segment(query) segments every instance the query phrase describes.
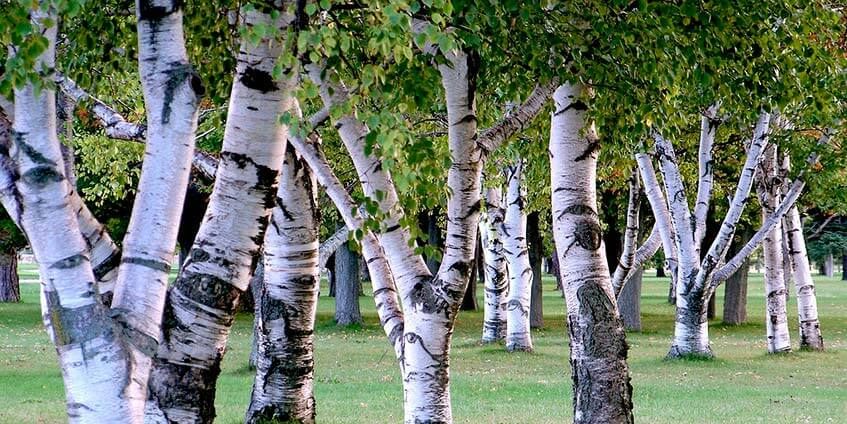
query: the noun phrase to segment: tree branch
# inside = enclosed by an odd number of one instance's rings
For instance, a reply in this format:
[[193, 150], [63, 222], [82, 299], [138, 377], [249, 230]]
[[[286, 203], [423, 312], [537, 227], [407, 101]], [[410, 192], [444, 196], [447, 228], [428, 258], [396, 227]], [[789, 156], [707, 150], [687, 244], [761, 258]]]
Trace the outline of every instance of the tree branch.
[[707, 109], [701, 118], [701, 127], [698, 158], [698, 187], [694, 213], [695, 225], [694, 240], [695, 246], [700, 246], [705, 235], [706, 231], [706, 222], [713, 185], [714, 180], [713, 163], [713, 145], [717, 129], [720, 123], [717, 117], [717, 105], [713, 105]]
[[502, 119], [491, 127], [482, 131], [477, 141], [478, 146], [480, 147], [486, 156], [495, 150], [507, 140], [525, 129], [540, 112], [551, 96], [554, 90], [558, 87], [559, 83], [557, 78], [553, 78], [550, 82], [542, 85], [537, 85], [529, 96], [521, 105], [516, 108], [506, 117]]

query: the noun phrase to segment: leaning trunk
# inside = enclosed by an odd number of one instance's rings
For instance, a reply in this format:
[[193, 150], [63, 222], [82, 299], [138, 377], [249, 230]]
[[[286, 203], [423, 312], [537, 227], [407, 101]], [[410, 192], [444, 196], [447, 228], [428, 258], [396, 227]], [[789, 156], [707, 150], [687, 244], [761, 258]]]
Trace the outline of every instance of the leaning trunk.
[[258, 339], [257, 371], [250, 404], [244, 423], [282, 422], [291, 423], [315, 423], [314, 374], [314, 327], [318, 296], [319, 263], [318, 258], [318, 209], [316, 205], [316, 183], [306, 167], [289, 147], [280, 177], [280, 186], [277, 202], [280, 206], [273, 210], [272, 223], [265, 237], [264, 282], [256, 301], [260, 317], [256, 331]]
[[20, 297], [19, 278], [17, 272], [17, 256], [15, 251], [0, 253], [0, 302], [20, 302]]
[[798, 312], [800, 340], [800, 349], [823, 350], [824, 346], [818, 316], [815, 287], [811, 272], [811, 268], [806, 250], [805, 238], [803, 234], [802, 224], [798, 208], [794, 206], [789, 211], [785, 219], [788, 249], [792, 259], [791, 262], [795, 283]]
[[510, 287], [507, 303], [507, 319], [506, 350], [511, 351], [532, 351], [529, 315], [532, 284], [532, 271], [529, 259], [526, 240], [527, 228], [527, 217], [524, 209], [525, 201], [525, 188], [523, 182], [523, 170], [525, 163], [522, 159], [518, 159], [514, 164], [508, 167], [507, 172], [508, 189], [507, 194], [507, 206], [504, 225], [504, 251], [506, 256]]
[[578, 85], [562, 85], [554, 92], [555, 110], [552, 116], [550, 143], [551, 180], [555, 242], [560, 259], [560, 274], [565, 293], [570, 344], [570, 361], [574, 386], [573, 403], [575, 423], [633, 423], [632, 389], [626, 357], [628, 348], [622, 323], [618, 313], [612, 292], [611, 279], [602, 243], [595, 188], [598, 147], [592, 125], [586, 128], [585, 115], [586, 106], [581, 99], [583, 88]]
[[[272, 75], [283, 44], [266, 37], [256, 44], [244, 39], [241, 47], [228, 110], [224, 141], [214, 187], [205, 217], [187, 259], [169, 293], [162, 326], [163, 342], [159, 347], [150, 381], [150, 396], [147, 406], [146, 421], [155, 423], [176, 422], [210, 423], [215, 417], [214, 405], [216, 384], [228, 337], [242, 293], [248, 289], [251, 270], [261, 258], [260, 249], [277, 189], [278, 172], [284, 157], [286, 128], [279, 123], [278, 117], [292, 106], [288, 81], [274, 79]], [[242, 14], [242, 26], [269, 25], [285, 31], [290, 17], [282, 15], [275, 19], [257, 9]]]

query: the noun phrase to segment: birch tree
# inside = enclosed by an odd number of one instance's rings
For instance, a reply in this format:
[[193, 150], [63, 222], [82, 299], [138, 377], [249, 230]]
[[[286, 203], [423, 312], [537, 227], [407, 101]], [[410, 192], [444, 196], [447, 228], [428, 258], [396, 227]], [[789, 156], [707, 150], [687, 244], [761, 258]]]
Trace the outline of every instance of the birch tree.
[[[149, 281], [166, 281], [167, 268], [146, 255], [173, 251], [176, 231], [171, 210], [176, 209], [177, 220], [185, 187], [177, 182], [172, 192], [163, 175], [179, 175], [179, 163], [190, 159], [193, 137], [183, 144], [180, 135], [193, 132], [196, 121], [197, 98], [203, 88], [180, 52], [182, 42], [181, 15], [178, 8], [164, 8], [148, 15], [149, 8], [139, 7], [139, 34], [145, 34], [152, 20], [157, 23], [157, 37], [140, 41], [141, 51], [153, 45], [156, 50], [167, 44], [168, 61], [155, 69], [158, 84], [170, 86], [168, 96], [150, 96], [148, 112], [152, 110], [158, 124], [151, 128], [147, 156], [157, 163], [143, 168], [139, 193], [144, 193], [135, 205], [145, 213], [134, 212], [130, 225], [139, 234], [161, 225], [164, 232], [161, 237], [127, 241], [115, 292], [115, 310], [111, 311], [98, 294], [98, 280], [114, 281], [114, 246], [69, 186], [66, 169], [57, 136], [55, 94], [48, 88], [37, 89], [34, 82], [26, 83], [15, 95], [15, 131], [33, 138], [15, 137], [12, 156], [20, 178], [14, 187], [20, 194], [20, 204], [4, 202], [7, 211], [16, 216], [31, 242], [45, 277], [42, 298], [46, 326], [57, 347], [65, 378], [69, 418], [73, 421], [107, 421], [140, 422], [146, 398], [146, 384], [152, 353], [158, 340], [156, 304], [164, 300], [164, 284], [160, 284], [160, 297]], [[30, 12], [36, 28], [42, 28], [48, 47], [38, 60], [42, 69], [54, 69], [57, 9], [50, 4]], [[149, 310], [131, 310], [124, 307], [134, 295], [143, 293], [149, 298], [141, 298]], [[148, 292], [130, 293], [128, 288], [137, 281], [136, 272], [143, 274]], [[43, 222], [55, 222], [64, 229], [45, 238]], [[138, 245], [146, 247], [144, 254], [133, 251]], [[26, 175], [39, 177], [27, 183]], [[150, 61], [146, 66], [155, 68], [158, 64]], [[180, 193], [178, 198], [170, 197], [173, 191]], [[165, 174], [156, 166], [167, 166]], [[174, 228], [173, 237], [169, 237], [169, 228]], [[175, 67], [179, 72], [167, 73]], [[53, 211], [45, 215], [45, 207]], [[166, 131], [171, 137], [161, 137]]]
[[[784, 275], [784, 262], [791, 259], [783, 257], [783, 232], [782, 225], [778, 225], [766, 234], [762, 243], [764, 253], [765, 271], [764, 282], [766, 305], [765, 319], [766, 323], [766, 336], [768, 353], [790, 352], [791, 348], [787, 316], [786, 279]], [[775, 145], [769, 145], [764, 153], [764, 157], [760, 164], [756, 174], [756, 190], [762, 209], [762, 220], [766, 221], [778, 206], [781, 196], [781, 178], [777, 164], [777, 149]]]
[[503, 231], [504, 211], [502, 205], [502, 194], [498, 188], [488, 188], [485, 195], [485, 210], [481, 213], [480, 226], [480, 232], [482, 240], [482, 254], [485, 265], [484, 282], [484, 314], [482, 343], [490, 343], [505, 339], [506, 332], [506, 315], [508, 286], [508, 271], [505, 258], [502, 237]]
[[314, 374], [314, 326], [318, 297], [319, 262], [318, 229], [318, 209], [316, 203], [316, 182], [306, 166], [289, 145], [280, 175], [280, 186], [276, 201], [279, 206], [274, 208], [269, 229], [265, 237], [264, 262], [264, 280], [256, 300], [259, 318], [256, 331], [258, 341], [257, 371], [250, 403], [244, 422], [253, 423], [270, 421], [311, 423], [315, 421]]
[[216, 382], [230, 329], [240, 296], [248, 288], [250, 272], [260, 258], [260, 248], [274, 202], [278, 175], [285, 149], [286, 127], [279, 123], [278, 117], [292, 106], [290, 77], [275, 69], [286, 45], [276, 40], [277, 34], [285, 34], [294, 19], [288, 12], [288, 5], [277, 5], [280, 9], [245, 9], [241, 15], [243, 27], [265, 27], [269, 30], [255, 43], [246, 38], [242, 41], [230, 101], [221, 159], [216, 172], [215, 185], [205, 217], [187, 259], [168, 295], [169, 301], [164, 312], [163, 341], [156, 353], [156, 363], [151, 375], [150, 394], [146, 415], [147, 422], [211, 422], [215, 415], [214, 402]]
[[506, 350], [511, 351], [532, 351], [532, 343], [529, 319], [532, 275], [527, 246], [527, 215], [525, 211], [526, 197], [526, 189], [523, 175], [524, 161], [519, 157], [514, 163], [508, 166], [505, 172], [508, 189], [506, 199], [506, 210], [503, 228], [503, 251], [506, 257], [509, 280], [508, 298], [506, 304]]

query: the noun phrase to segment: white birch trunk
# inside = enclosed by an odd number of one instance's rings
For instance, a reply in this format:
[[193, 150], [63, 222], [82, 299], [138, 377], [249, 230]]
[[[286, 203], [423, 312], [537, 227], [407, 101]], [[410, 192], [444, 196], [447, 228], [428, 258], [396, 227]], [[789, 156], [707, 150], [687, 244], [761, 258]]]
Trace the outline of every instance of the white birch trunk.
[[483, 251], [482, 255], [485, 266], [484, 279], [484, 317], [482, 339], [482, 343], [492, 343], [504, 339], [506, 334], [506, 313], [508, 288], [509, 286], [506, 259], [504, 255], [503, 234], [504, 211], [502, 205], [502, 195], [499, 189], [487, 189], [486, 198], [486, 209], [480, 220], [480, 230]]
[[117, 278], [111, 312], [131, 342], [132, 369], [129, 398], [132, 403], [135, 420], [143, 417], [147, 393], [147, 384], [154, 354], [160, 341], [160, 331], [170, 269], [188, 178], [193, 150], [199, 100], [204, 91], [202, 84], [188, 61], [184, 45], [181, 4], [176, 1], [137, 0], [136, 4], [139, 41], [139, 67], [149, 126], [144, 162], [127, 234], [123, 243], [123, 254]]
[[701, 262], [699, 242], [694, 240], [694, 233], [691, 229], [691, 221], [683, 184], [671, 142], [654, 133], [657, 155], [661, 164], [667, 199], [677, 237], [676, 242], [680, 257], [680, 266], [676, 300], [677, 309], [673, 344], [668, 354], [671, 358], [688, 356], [713, 357], [708, 336], [707, 303], [714, 290], [713, 277], [718, 271], [718, 265], [723, 261], [737, 225], [747, 201], [753, 182], [756, 169], [768, 140], [770, 117], [769, 113], [761, 112], [755, 128], [743, 169], [728, 211], [723, 221], [718, 235]]
[[[109, 235], [105, 228], [93, 215], [75, 189], [68, 194], [68, 201], [72, 209], [76, 211], [77, 221], [82, 236], [89, 248], [90, 261], [104, 305], [109, 306], [111, 302], [120, 258], [120, 251]], [[13, 149], [12, 134], [12, 124], [5, 115], [5, 111], [0, 110], [0, 202], [13, 222], [24, 232], [21, 220], [23, 207], [16, 183], [19, 179], [19, 175], [15, 165], [7, 153]], [[73, 165], [65, 164], [66, 171]]]
[[824, 350], [824, 345], [821, 333], [816, 300], [816, 292], [806, 248], [805, 238], [803, 234], [802, 223], [799, 211], [796, 205], [790, 208], [784, 220], [786, 239], [787, 237], [788, 252], [791, 257], [791, 263], [795, 286], [798, 311], [800, 344], [800, 350]]
[[632, 389], [626, 360], [628, 347], [622, 322], [617, 311], [603, 247], [596, 200], [596, 170], [598, 145], [593, 125], [585, 122], [586, 105], [580, 100], [583, 89], [581, 85], [561, 85], [554, 94], [555, 110], [551, 119], [550, 149], [554, 236], [560, 264], [560, 275], [566, 297], [570, 343], [570, 360], [574, 387], [573, 402], [575, 423], [633, 423], [632, 406]]
[[638, 268], [634, 266], [637, 250], [636, 250], [639, 229], [640, 191], [640, 181], [637, 173], [633, 170], [629, 180], [629, 192], [627, 209], [626, 226], [624, 237], [623, 248], [617, 267], [612, 276], [612, 285], [615, 298], [620, 294], [633, 268]]
[[[42, 308], [45, 325], [56, 347], [65, 385], [69, 422], [138, 422], [131, 390], [130, 369], [133, 365], [128, 354], [128, 344], [120, 329], [108, 315], [108, 310], [97, 295], [97, 286], [87, 245], [81, 234], [76, 214], [69, 197], [73, 191], [64, 175], [65, 168], [60, 144], [57, 137], [55, 92], [45, 88], [36, 91], [31, 83], [15, 91], [15, 111], [13, 157], [20, 176], [16, 186], [20, 199], [20, 221], [38, 261], [42, 280]], [[48, 42], [47, 49], [38, 60], [38, 68], [51, 71], [54, 66], [56, 34], [55, 11], [51, 6], [46, 12], [32, 11], [33, 25], [41, 27], [41, 19], [54, 19], [54, 26], [41, 29]]]
[[[765, 270], [764, 286], [766, 303], [766, 336], [768, 353], [774, 353], [787, 352], [791, 350], [790, 339], [787, 316], [786, 290], [783, 265], [784, 259], [783, 255], [782, 230], [781, 225], [777, 225], [766, 234], [763, 243]], [[769, 145], [765, 151], [756, 178], [757, 193], [762, 207], [763, 222], [774, 213], [780, 201], [780, 189], [782, 185], [778, 175], [776, 163], [777, 159], [777, 150], [775, 145]]]
[[679, 263], [676, 245], [676, 237], [665, 197], [649, 156], [643, 152], [635, 155], [647, 199], [651, 206], [660, 236], [665, 258], [665, 264], [671, 273], [670, 284], [671, 289], [669, 295], [675, 304], [676, 290], [676, 285], [679, 279]]
[[264, 282], [255, 301], [260, 311], [257, 332], [258, 340], [257, 373], [254, 382], [250, 405], [245, 418], [245, 423], [277, 422], [313, 423], [315, 419], [314, 376], [314, 354], [313, 350], [315, 313], [317, 308], [319, 271], [318, 210], [316, 196], [316, 180], [290, 147], [287, 151], [280, 175], [280, 187], [270, 226], [265, 237], [264, 258]]
[[[250, 272], [260, 258], [260, 248], [276, 193], [278, 172], [284, 153], [287, 128], [279, 124], [278, 117], [292, 106], [289, 81], [273, 79], [272, 74], [283, 45], [272, 38], [264, 38], [256, 45], [244, 40], [241, 45], [230, 101], [221, 157], [209, 206], [188, 258], [168, 295], [162, 342], [156, 354], [156, 362], [151, 378], [147, 422], [211, 423], [215, 415], [214, 402], [216, 382], [230, 329], [242, 293], [248, 288]], [[292, 18], [287, 14], [271, 20], [270, 14], [255, 10], [244, 13], [242, 25], [272, 25], [284, 32]], [[183, 165], [186, 179], [191, 156]]]
[[523, 169], [525, 165], [523, 159], [519, 159], [507, 168], [506, 173], [508, 187], [503, 239], [504, 251], [506, 257], [510, 283], [507, 305], [507, 322], [506, 347], [507, 351], [532, 351], [532, 344], [529, 315], [531, 295], [532, 273], [527, 246], [526, 230], [527, 222], [527, 216], [525, 210], [525, 199], [526, 189], [524, 184]]
[[[367, 153], [365, 143], [369, 130], [367, 126], [357, 118], [355, 114], [349, 114], [332, 121], [343, 143], [352, 160], [364, 193], [378, 204], [383, 216], [381, 222], [382, 229], [377, 235], [381, 243], [386, 246], [393, 246], [386, 253], [394, 274], [398, 281], [409, 281], [429, 278], [430, 274], [421, 255], [415, 254], [411, 234], [408, 228], [401, 225], [404, 215], [390, 172], [382, 167], [382, 160], [379, 156], [378, 146], [373, 147], [374, 151]], [[340, 81], [332, 83], [334, 71], [324, 70], [328, 75], [322, 75], [322, 69], [314, 65], [307, 65], [310, 77], [321, 89], [321, 96], [325, 107], [330, 108], [348, 101], [347, 87]]]

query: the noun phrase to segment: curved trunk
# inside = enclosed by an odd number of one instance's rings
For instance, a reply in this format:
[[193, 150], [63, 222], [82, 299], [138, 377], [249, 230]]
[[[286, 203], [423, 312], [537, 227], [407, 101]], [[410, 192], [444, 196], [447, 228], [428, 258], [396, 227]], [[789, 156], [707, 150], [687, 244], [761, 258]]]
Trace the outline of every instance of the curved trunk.
[[19, 277], [17, 273], [17, 255], [15, 251], [5, 252], [0, 253], [0, 302], [18, 302], [21, 300], [20, 296]]
[[599, 145], [596, 141], [593, 125], [586, 128], [585, 115], [586, 105], [581, 101], [583, 86], [563, 85], [554, 92], [555, 110], [551, 119], [550, 152], [554, 235], [560, 263], [560, 273], [565, 293], [570, 344], [570, 358], [574, 388], [573, 402], [575, 423], [633, 423], [632, 389], [626, 357], [628, 348], [622, 323], [612, 294], [611, 279], [603, 248], [596, 199], [596, 164]]
[[339, 246], [335, 253], [335, 266], [334, 270], [335, 284], [335, 320], [337, 325], [344, 326], [356, 324], [359, 325], [363, 324], [359, 303], [359, 288], [361, 285], [359, 267], [359, 257], [350, 249], [349, 242]]
[[[129, 346], [119, 326], [109, 316], [109, 312], [96, 294], [97, 285], [88, 244], [83, 237], [71, 197], [74, 192], [67, 179], [61, 147], [57, 137], [55, 93], [47, 88], [36, 89], [31, 83], [15, 89], [15, 139], [11, 156], [20, 175], [15, 185], [21, 205], [19, 219], [37, 259], [42, 280], [42, 310], [45, 327], [56, 348], [65, 384], [69, 422], [140, 422], [136, 392], [129, 380], [134, 364], [129, 357]], [[42, 19], [56, 19], [52, 6], [44, 12], [39, 9], [31, 11], [32, 24], [47, 38], [47, 48], [37, 60], [39, 71], [53, 72], [55, 54], [56, 26], [41, 28]]]
[[316, 204], [316, 183], [305, 165], [295, 156], [293, 149], [289, 148], [282, 168], [277, 203], [284, 206], [273, 209], [272, 223], [265, 237], [264, 266], [264, 281], [256, 301], [260, 317], [256, 331], [258, 338], [257, 371], [250, 403], [245, 419], [245, 423], [276, 422], [311, 423], [315, 422], [314, 373], [314, 325], [317, 306], [319, 273], [318, 208]]
[[506, 296], [508, 288], [508, 275], [506, 261], [503, 250], [503, 227], [504, 211], [502, 207], [502, 196], [499, 189], [488, 189], [486, 195], [486, 212], [482, 214], [479, 225], [482, 242], [483, 254], [483, 259], [485, 263], [484, 284], [484, 317], [482, 337], [482, 343], [492, 343], [505, 338], [506, 330]]
[[532, 345], [529, 316], [532, 284], [532, 271], [529, 259], [527, 244], [527, 218], [525, 210], [525, 187], [523, 174], [524, 162], [521, 158], [506, 169], [506, 175], [508, 187], [506, 199], [506, 209], [504, 225], [504, 249], [509, 277], [509, 291], [506, 310], [507, 318], [506, 347], [507, 351], [532, 351]]
[[800, 349], [821, 350], [825, 349], [821, 333], [817, 307], [815, 287], [811, 272], [811, 268], [808, 258], [799, 210], [795, 205], [789, 210], [788, 215], [785, 219], [788, 249], [791, 256], [792, 273], [794, 274], [798, 312], [800, 341]]
[[[791, 350], [785, 293], [786, 291], [784, 271], [783, 243], [782, 238], [783, 234], [782, 225], [777, 225], [767, 233], [762, 244], [765, 267], [764, 285], [766, 301], [766, 334], [768, 353], [787, 352]], [[762, 208], [762, 222], [766, 221], [774, 213], [780, 202], [780, 190], [782, 183], [777, 171], [776, 163], [777, 153], [775, 144], [766, 149], [756, 177], [757, 192]]]
[[[286, 128], [279, 124], [278, 117], [292, 105], [286, 81], [274, 80], [271, 75], [281, 52], [281, 44], [267, 37], [256, 45], [246, 40], [242, 42], [228, 110], [223, 146], [213, 191], [207, 211], [187, 260], [169, 293], [162, 326], [163, 342], [159, 347], [150, 380], [150, 394], [146, 418], [148, 422], [211, 422], [215, 415], [214, 403], [216, 383], [227, 340], [241, 294], [248, 288], [251, 270], [260, 258], [260, 247], [274, 202], [278, 173], [284, 153]], [[245, 25], [273, 25], [284, 31], [291, 17], [283, 15], [274, 20], [267, 14], [255, 10], [242, 14]], [[184, 195], [184, 187], [179, 194], [180, 200]]]

